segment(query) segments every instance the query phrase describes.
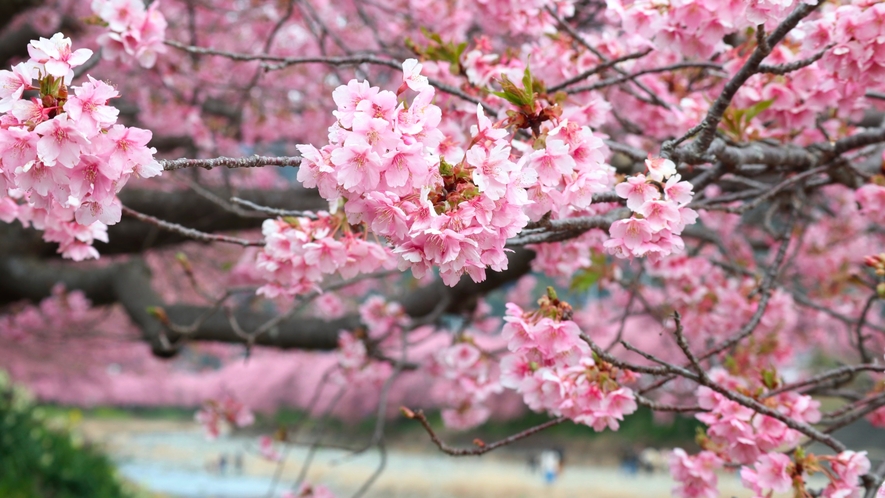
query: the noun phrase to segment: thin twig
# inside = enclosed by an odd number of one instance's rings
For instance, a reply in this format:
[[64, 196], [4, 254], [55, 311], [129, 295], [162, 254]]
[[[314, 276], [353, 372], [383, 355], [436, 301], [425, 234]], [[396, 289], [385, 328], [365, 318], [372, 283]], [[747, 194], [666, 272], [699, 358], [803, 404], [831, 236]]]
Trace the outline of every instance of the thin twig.
[[292, 167], [298, 167], [301, 163], [301, 157], [283, 157], [261, 156], [256, 155], [254, 156], [241, 158], [221, 157], [210, 159], [187, 159], [163, 160], [159, 161], [165, 171], [169, 171], [188, 168], [200, 168], [208, 170], [219, 167], [225, 167], [230, 169], [241, 168], [251, 168], [269, 166]]
[[223, 235], [212, 234], [189, 228], [148, 215], [135, 211], [125, 206], [122, 206], [122, 213], [128, 216], [170, 232], [178, 234], [185, 237], [204, 242], [221, 242], [234, 244], [244, 246], [263, 246], [266, 242], [245, 239]]
[[278, 216], [288, 216], [303, 217], [311, 219], [317, 219], [317, 215], [310, 211], [289, 210], [274, 208], [257, 204], [245, 199], [237, 197], [233, 197], [229, 200], [233, 203], [241, 205], [258, 212], [270, 214]]
[[476, 456], [484, 454], [494, 450], [500, 447], [508, 445], [566, 421], [566, 417], [559, 417], [520, 432], [498, 441], [491, 443], [483, 443], [475, 448], [456, 448], [449, 445], [442, 441], [432, 428], [422, 410], [413, 411], [403, 407], [401, 409], [406, 417], [412, 419], [417, 419], [421, 424], [432, 440], [441, 451], [452, 456]]

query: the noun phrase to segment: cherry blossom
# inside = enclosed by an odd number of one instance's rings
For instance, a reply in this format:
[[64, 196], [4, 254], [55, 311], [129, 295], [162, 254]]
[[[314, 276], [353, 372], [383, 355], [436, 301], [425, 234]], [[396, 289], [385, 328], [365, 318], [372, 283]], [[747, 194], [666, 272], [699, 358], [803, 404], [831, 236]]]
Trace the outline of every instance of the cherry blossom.
[[41, 73], [63, 79], [66, 85], [70, 83], [74, 75], [73, 68], [84, 64], [93, 54], [92, 50], [83, 48], [71, 52], [71, 40], [60, 33], [56, 33], [50, 39], [40, 38], [31, 42], [28, 46], [28, 51], [33, 63], [38, 64], [37, 69]]

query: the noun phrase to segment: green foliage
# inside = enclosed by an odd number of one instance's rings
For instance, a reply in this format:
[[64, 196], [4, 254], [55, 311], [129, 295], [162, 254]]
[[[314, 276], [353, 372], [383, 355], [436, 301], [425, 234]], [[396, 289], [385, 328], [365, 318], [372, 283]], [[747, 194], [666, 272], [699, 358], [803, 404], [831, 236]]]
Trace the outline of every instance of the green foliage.
[[131, 496], [117, 478], [111, 461], [94, 448], [85, 444], [49, 419], [44, 409], [34, 406], [25, 392], [11, 385], [7, 376], [0, 371], [0, 498], [127, 498]]
[[535, 98], [534, 80], [529, 68], [530, 67], [526, 67], [522, 81], [522, 88], [519, 87], [505, 75], [502, 75], [500, 82], [502, 88], [502, 92], [490, 92], [500, 97], [515, 105], [525, 108], [527, 110], [532, 111], [534, 106]]
[[570, 291], [578, 293], [586, 293], [608, 270], [606, 266], [607, 259], [604, 253], [594, 250], [590, 254], [591, 266], [587, 268], [583, 268], [576, 272], [572, 279], [570, 286]]
[[461, 74], [462, 70], [460, 63], [461, 56], [467, 47], [467, 43], [463, 42], [458, 44], [451, 42], [444, 42], [439, 34], [430, 31], [422, 27], [422, 32], [429, 42], [426, 46], [420, 46], [408, 37], [405, 41], [406, 46], [423, 60], [438, 61], [444, 61], [450, 63], [449, 69], [452, 74], [457, 76]]
[[774, 99], [761, 101], [746, 109], [737, 109], [729, 107], [724, 114], [722, 122], [724, 129], [733, 138], [741, 140], [746, 138], [746, 131], [751, 121], [761, 113], [766, 110], [774, 103]]

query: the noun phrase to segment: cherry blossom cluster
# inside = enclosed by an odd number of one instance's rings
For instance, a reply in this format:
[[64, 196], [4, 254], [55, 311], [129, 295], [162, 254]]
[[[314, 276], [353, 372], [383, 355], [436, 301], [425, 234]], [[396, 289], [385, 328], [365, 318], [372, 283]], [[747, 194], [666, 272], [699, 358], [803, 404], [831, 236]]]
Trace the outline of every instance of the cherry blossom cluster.
[[[699, 406], [709, 411], [696, 415], [697, 419], [707, 425], [705, 446], [709, 449], [714, 450], [725, 459], [734, 463], [748, 464], [756, 460], [761, 455], [769, 453], [783, 446], [789, 446], [798, 443], [803, 435], [797, 431], [789, 428], [782, 422], [769, 416], [758, 414], [753, 410], [728, 399], [706, 387], [702, 386], [698, 390]], [[797, 421], [813, 424], [820, 420], [819, 402], [806, 395], [785, 392], [765, 399], [767, 403], [783, 415]], [[733, 385], [728, 386], [739, 391], [747, 387], [738, 384], [737, 379], [732, 379]], [[718, 377], [725, 372], [717, 370], [711, 373]]]
[[44, 299], [38, 304], [25, 306], [12, 313], [8, 313], [0, 316], [0, 338], [7, 341], [32, 341], [36, 343], [40, 342], [39, 333], [45, 331], [69, 331], [81, 325], [86, 325], [94, 315], [94, 309], [91, 303], [81, 291], [66, 291], [62, 284], [57, 284], [53, 287], [51, 297]]
[[868, 183], [859, 188], [855, 192], [855, 199], [860, 206], [860, 213], [866, 217], [872, 222], [881, 225], [885, 224], [885, 187], [874, 183]]
[[628, 219], [615, 221], [610, 228], [611, 239], [603, 244], [610, 253], [620, 258], [640, 257], [646, 256], [653, 261], [658, 260], [662, 257], [683, 250], [684, 244], [680, 236], [684, 228], [697, 220], [697, 213], [687, 206], [692, 200], [692, 184], [683, 180], [676, 172], [676, 165], [671, 160], [660, 158], [650, 158], [645, 161], [648, 168], [648, 175], [640, 174], [629, 178], [615, 187], [616, 194], [627, 201], [627, 206], [634, 214]]
[[580, 337], [581, 332], [576, 323], [571, 320], [572, 311], [570, 305], [558, 299], [552, 289], [548, 287], [548, 295], [538, 300], [539, 310], [526, 312], [513, 303], [508, 303], [502, 335], [508, 342], [507, 347], [512, 352], [501, 360], [501, 384], [522, 394], [526, 404], [534, 411], [545, 411], [557, 416], [562, 416], [600, 431], [607, 427], [613, 430], [619, 429], [619, 421], [637, 409], [633, 391], [622, 384], [635, 380], [635, 375], [595, 358], [589, 347]]
[[364, 385], [379, 386], [390, 376], [391, 370], [390, 364], [374, 361], [369, 357], [364, 335], [359, 332], [355, 333], [340, 331], [338, 341], [338, 349], [336, 353], [338, 366], [335, 379], [340, 385]]
[[[106, 226], [120, 221], [121, 207], [116, 195], [133, 174], [143, 177], [157, 176], [163, 170], [153, 156], [155, 149], [147, 147], [152, 135], [150, 131], [116, 124], [119, 111], [107, 103], [119, 93], [108, 84], [90, 77], [70, 94], [68, 88], [74, 76], [73, 68], [82, 64], [92, 55], [89, 49], [71, 50], [71, 40], [58, 33], [52, 37], [32, 41], [28, 47], [30, 59], [13, 67], [11, 71], [0, 70], [0, 191], [9, 195], [1, 201], [0, 218], [7, 222], [14, 218], [43, 231], [46, 241], [59, 242], [62, 255], [77, 260], [99, 257], [91, 243], [95, 240], [107, 241]], [[24, 91], [39, 91], [39, 97], [23, 99]]]
[[498, 272], [508, 266], [503, 244], [528, 222], [521, 208], [529, 203], [524, 188], [531, 179], [520, 174], [520, 167], [510, 159], [511, 147], [506, 139], [506, 130], [494, 128], [479, 106], [477, 112], [478, 125], [473, 127], [471, 145], [466, 152], [454, 146], [442, 153], [443, 134], [438, 128], [442, 111], [432, 103], [435, 92], [420, 73], [422, 65], [412, 58], [403, 64], [404, 81], [398, 93], [411, 89], [418, 93], [409, 106], [398, 101], [397, 94], [354, 80], [332, 93], [339, 110], [334, 113], [338, 120], [329, 130], [330, 144], [319, 150], [309, 145], [298, 145], [304, 159], [297, 178], [308, 187], [316, 187], [323, 197], [333, 202], [343, 197], [347, 221], [352, 224], [363, 223], [394, 246], [393, 251], [399, 258], [400, 270], [410, 268], [418, 279], [437, 266], [445, 283], [453, 286], [465, 272], [476, 281], [484, 280], [486, 266]]
[[[773, 417], [761, 414], [705, 386], [700, 386], [697, 391], [699, 406], [705, 410], [695, 416], [708, 427], [698, 440], [704, 451], [691, 457], [680, 449], [675, 450], [671, 459], [671, 474], [679, 483], [674, 492], [678, 497], [689, 498], [718, 496], [717, 481], [714, 471], [728, 464], [743, 464], [741, 474], [744, 485], [761, 497], [764, 491], [785, 492], [794, 485], [794, 478], [803, 483], [800, 475], [794, 475], [793, 470], [812, 468], [808, 466], [792, 466], [790, 456], [777, 453], [779, 449], [793, 447], [801, 441], [802, 434]], [[788, 391], [766, 396], [769, 388], [777, 385], [776, 375], [769, 375], [759, 386], [744, 379], [730, 375], [720, 368], [715, 368], [709, 372], [711, 380], [731, 391], [757, 398], [782, 415], [798, 422], [813, 424], [820, 421], [820, 403], [809, 396]]]
[[723, 468], [724, 462], [716, 453], [709, 451], [703, 451], [695, 455], [690, 455], [680, 448], [675, 448], [672, 452], [670, 458], [670, 471], [672, 476], [677, 482], [672, 491], [674, 496], [685, 498], [715, 498], [719, 497], [717, 471]]
[[[608, 151], [601, 138], [593, 133], [590, 128], [564, 119], [554, 128], [547, 133], [543, 141], [536, 141], [535, 150], [525, 155], [529, 177], [533, 181], [528, 193], [533, 203], [526, 207], [526, 211], [532, 221], [536, 221], [551, 211], [555, 214], [554, 218], [564, 218], [581, 212], [591, 205], [593, 194], [610, 190], [614, 182], [614, 168], [604, 163]], [[543, 143], [543, 147], [536, 146]]]
[[365, 240], [365, 233], [355, 232], [345, 221], [341, 213], [334, 215], [324, 212], [318, 212], [315, 219], [304, 217], [289, 217], [265, 220], [261, 228], [266, 244], [256, 256], [256, 267], [259, 274], [267, 283], [258, 289], [258, 293], [273, 298], [281, 296], [293, 296], [321, 290], [318, 285], [326, 275], [337, 273], [347, 280], [361, 273], [369, 273], [383, 267], [390, 267], [393, 261], [388, 250], [379, 245]]
[[[764, 496], [770, 492], [783, 493], [795, 488], [797, 496], [806, 496], [805, 477], [818, 471], [823, 471], [830, 481], [819, 496], [826, 498], [860, 497], [862, 492], [860, 477], [870, 471], [870, 463], [865, 452], [844, 451], [834, 456], [823, 456], [807, 455], [801, 450], [795, 453], [795, 462], [787, 455], [779, 453], [770, 453], [759, 456], [752, 468], [748, 466], [741, 467], [740, 475], [743, 485], [754, 492], [756, 496]], [[820, 461], [829, 461], [831, 472], [820, 465]]]
[[362, 323], [368, 327], [368, 336], [377, 340], [400, 333], [408, 324], [409, 318], [405, 313], [400, 303], [387, 301], [381, 296], [373, 295], [366, 299], [359, 307], [359, 313]]
[[254, 415], [247, 406], [229, 394], [225, 394], [218, 399], [208, 399], [195, 415], [195, 420], [204, 428], [206, 435], [209, 439], [215, 439], [226, 429], [232, 427], [245, 427], [254, 423]]
[[[735, 323], [746, 323], [758, 310], [759, 303], [753, 292], [759, 284], [754, 278], [729, 272], [711, 263], [708, 257], [681, 255], [666, 258], [646, 265], [646, 275], [654, 278], [658, 285], [646, 291], [646, 297], [652, 305], [679, 310], [688, 338], [695, 343], [726, 341], [732, 332]], [[774, 289], [768, 302], [765, 314], [754, 332], [755, 342], [740, 344], [729, 353], [729, 371], [733, 374], [739, 372], [743, 378], [760, 377], [764, 369], [789, 364], [807, 343], [799, 338], [786, 339], [782, 331], [795, 330], [799, 323], [799, 313], [793, 297], [782, 289]], [[752, 261], [752, 254], [746, 240], [724, 235], [724, 242], [737, 244], [734, 254], [746, 254], [747, 261]], [[726, 220], [717, 220], [714, 226], [730, 226]], [[656, 347], [652, 343], [642, 342], [645, 347]], [[710, 220], [705, 212], [705, 223]]]
[[809, 51], [817, 51], [833, 45], [820, 60], [820, 66], [838, 82], [841, 90], [861, 98], [866, 90], [885, 88], [881, 77], [885, 71], [885, 6], [880, 2], [851, 2], [843, 5], [827, 5], [821, 18], [803, 24], [803, 48]]
[[708, 58], [716, 52], [723, 52], [728, 48], [722, 38], [727, 34], [762, 24], [773, 26], [785, 17], [800, 3], [814, 4], [817, 0], [692, 0], [675, 2], [651, 0], [628, 1], [624, 0], [612, 0], [607, 2], [608, 8], [606, 12], [613, 22], [620, 22], [623, 29], [629, 33], [636, 33], [648, 40], [652, 40], [656, 48], [702, 59]]
[[432, 374], [445, 380], [447, 386], [445, 390], [447, 407], [440, 412], [445, 426], [459, 430], [468, 429], [484, 423], [490, 416], [491, 410], [487, 402], [492, 394], [501, 392], [502, 388], [493, 374], [493, 360], [468, 339], [439, 350], [433, 359], [434, 363], [429, 369]]
[[103, 57], [110, 60], [133, 58], [144, 68], [153, 68], [159, 54], [165, 53], [166, 49], [164, 44], [167, 21], [159, 9], [161, 1], [150, 2], [150, 6], [146, 8], [143, 0], [92, 0], [92, 10], [107, 26], [109, 31], [100, 35], [97, 41], [102, 48]]

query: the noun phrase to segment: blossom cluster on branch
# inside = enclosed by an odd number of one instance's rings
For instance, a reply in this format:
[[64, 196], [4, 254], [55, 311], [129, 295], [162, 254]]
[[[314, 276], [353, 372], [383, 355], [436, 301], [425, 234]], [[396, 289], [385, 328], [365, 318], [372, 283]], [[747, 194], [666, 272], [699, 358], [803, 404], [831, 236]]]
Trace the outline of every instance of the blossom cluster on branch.
[[[0, 92], [0, 187], [6, 194], [0, 200], [3, 221], [10, 222], [16, 219], [26, 226], [31, 225], [43, 231], [45, 240], [59, 243], [59, 251], [66, 257], [77, 260], [99, 257], [92, 243], [96, 240], [107, 242], [106, 226], [120, 221], [121, 205], [116, 195], [133, 174], [146, 178], [159, 175], [163, 171], [153, 156], [156, 150], [146, 146], [152, 135], [150, 131], [116, 124], [119, 111], [107, 102], [120, 94], [111, 86], [93, 78], [69, 90], [75, 67], [82, 65], [93, 53], [88, 49], [72, 50], [70, 39], [57, 32], [52, 38], [32, 41], [28, 48], [30, 59], [0, 73], [3, 83]], [[23, 98], [26, 92], [39, 92], [30, 99]]]

